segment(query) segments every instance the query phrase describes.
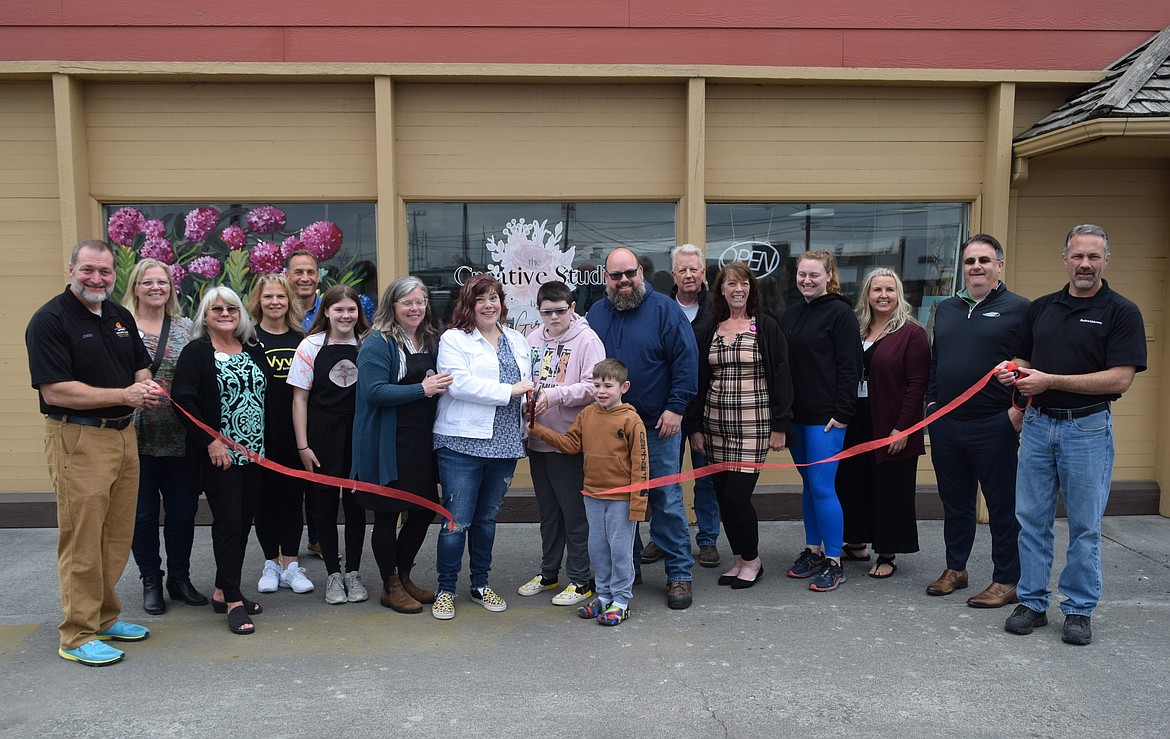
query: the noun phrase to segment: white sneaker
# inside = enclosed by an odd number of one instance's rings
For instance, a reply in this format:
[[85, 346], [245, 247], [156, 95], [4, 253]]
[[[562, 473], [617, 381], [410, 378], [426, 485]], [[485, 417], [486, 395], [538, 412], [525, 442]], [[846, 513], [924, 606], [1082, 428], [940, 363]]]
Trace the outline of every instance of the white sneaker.
[[346, 574], [344, 578], [344, 582], [348, 602], [360, 602], [368, 600], [368, 593], [360, 573], [355, 570]]
[[518, 588], [518, 594], [525, 597], [533, 596], [543, 591], [552, 589], [557, 587], [559, 583], [555, 578], [550, 581], [545, 579], [542, 575], [538, 574], [529, 581], [525, 583]]
[[294, 562], [290, 562], [289, 566], [280, 574], [280, 587], [292, 589], [294, 593], [302, 594], [314, 591], [314, 584], [307, 578], [305, 569]]
[[333, 605], [347, 603], [347, 598], [344, 581], [343, 577], [341, 573], [331, 573], [328, 577], [325, 594], [325, 603]]
[[576, 583], [571, 583], [568, 587], [560, 593], [553, 597], [552, 604], [559, 606], [570, 606], [575, 605], [588, 598], [592, 597], [593, 593], [588, 584], [578, 586]]
[[270, 560], [266, 560], [263, 567], [262, 573], [257, 585], [258, 592], [263, 593], [271, 593], [276, 592], [281, 582], [281, 577], [282, 573], [279, 565], [274, 561]]

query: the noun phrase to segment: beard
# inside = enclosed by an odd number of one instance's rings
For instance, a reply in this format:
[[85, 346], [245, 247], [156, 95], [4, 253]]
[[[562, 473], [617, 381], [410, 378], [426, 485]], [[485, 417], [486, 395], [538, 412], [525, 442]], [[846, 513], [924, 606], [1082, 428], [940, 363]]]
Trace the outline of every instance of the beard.
[[95, 295], [89, 291], [78, 280], [73, 279], [71, 285], [72, 290], [81, 300], [90, 305], [95, 306], [101, 305], [102, 302], [111, 298], [114, 290], [112, 285], [108, 288], [102, 291], [99, 295]]
[[607, 296], [617, 311], [624, 311], [636, 308], [643, 302], [645, 296], [646, 290], [644, 282], [639, 281], [633, 284], [633, 289], [631, 293], [627, 295], [620, 293], [617, 286], [607, 286], [606, 291]]

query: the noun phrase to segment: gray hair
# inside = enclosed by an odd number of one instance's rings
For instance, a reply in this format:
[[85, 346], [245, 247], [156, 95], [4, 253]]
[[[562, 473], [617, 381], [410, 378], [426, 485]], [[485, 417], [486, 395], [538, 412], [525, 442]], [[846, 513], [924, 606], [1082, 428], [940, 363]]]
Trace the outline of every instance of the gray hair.
[[100, 251], [105, 251], [117, 260], [117, 254], [113, 246], [109, 243], [103, 240], [95, 239], [88, 239], [80, 242], [74, 246], [71, 252], [70, 263], [71, 266], [76, 266], [79, 253], [84, 248]]
[[421, 290], [427, 302], [425, 313], [420, 329], [422, 347], [416, 347], [431, 353], [437, 351], [439, 332], [438, 323], [429, 301], [429, 292], [424, 282], [416, 276], [407, 275], [394, 280], [383, 293], [373, 317], [369, 332], [378, 332], [391, 337], [402, 347], [407, 346], [407, 338], [404, 330], [397, 320], [395, 310], [396, 303], [415, 290]]
[[671, 266], [672, 272], [677, 266], [677, 259], [681, 256], [698, 256], [702, 262], [704, 257], [704, 253], [697, 245], [688, 243], [676, 246], [670, 250], [671, 262]]
[[211, 307], [217, 300], [221, 300], [229, 306], [235, 306], [238, 310], [239, 322], [235, 334], [236, 338], [244, 345], [249, 345], [257, 343], [257, 337], [253, 322], [242, 301], [236, 292], [230, 288], [222, 285], [208, 288], [205, 293], [195, 313], [191, 335], [191, 340], [200, 339], [207, 334], [206, 317]]
[[1067, 255], [1069, 251], [1072, 238], [1081, 235], [1088, 235], [1097, 236], [1103, 239], [1104, 244], [1105, 254], [1109, 255], [1110, 249], [1108, 236], [1104, 229], [1099, 226], [1092, 224], [1081, 224], [1070, 229], [1066, 237], [1063, 254]]

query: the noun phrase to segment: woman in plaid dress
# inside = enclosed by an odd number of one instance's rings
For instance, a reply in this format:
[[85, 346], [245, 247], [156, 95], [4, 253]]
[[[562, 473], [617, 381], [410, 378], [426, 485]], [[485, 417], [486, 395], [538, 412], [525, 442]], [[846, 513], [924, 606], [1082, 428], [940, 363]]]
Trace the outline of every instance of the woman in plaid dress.
[[[764, 463], [769, 450], [783, 450], [791, 427], [792, 388], [787, 359], [787, 344], [776, 320], [761, 312], [762, 304], [754, 274], [743, 262], [728, 264], [716, 277], [712, 291], [712, 320], [698, 330], [700, 392], [687, 411], [687, 428], [694, 450], [706, 455], [709, 463], [733, 462]], [[758, 550], [758, 521], [751, 499], [759, 474], [758, 468], [747, 465], [714, 474], [713, 481], [724, 527], [736, 564], [719, 578], [717, 583], [739, 589], [751, 587], [764, 574]]]

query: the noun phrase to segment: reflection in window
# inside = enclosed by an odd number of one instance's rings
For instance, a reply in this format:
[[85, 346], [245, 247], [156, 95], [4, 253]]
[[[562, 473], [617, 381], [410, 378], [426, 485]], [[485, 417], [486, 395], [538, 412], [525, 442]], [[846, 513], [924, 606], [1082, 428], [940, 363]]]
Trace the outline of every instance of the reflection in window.
[[510, 323], [524, 332], [539, 322], [535, 304], [536, 292], [542, 282], [559, 278], [574, 289], [579, 314], [605, 293], [602, 272], [605, 256], [616, 246], [630, 247], [642, 260], [648, 280], [656, 287], [671, 287], [669, 251], [675, 245], [675, 203], [589, 203], [511, 202], [482, 203], [414, 202], [406, 204], [409, 272], [426, 282], [437, 314], [444, 322], [450, 317], [455, 297], [464, 280], [476, 273], [491, 272], [502, 280], [508, 299]]
[[723, 264], [738, 260], [748, 262], [758, 275], [765, 304], [778, 315], [794, 300], [801, 300], [794, 278], [796, 260], [803, 251], [824, 249], [833, 252], [838, 261], [843, 294], [855, 303], [865, 273], [879, 265], [894, 269], [904, 281], [908, 301], [917, 309], [916, 316], [927, 325], [933, 303], [955, 293], [958, 246], [965, 237], [969, 206], [959, 203], [831, 203], [711, 204], [707, 206], [707, 254], [709, 281]]

